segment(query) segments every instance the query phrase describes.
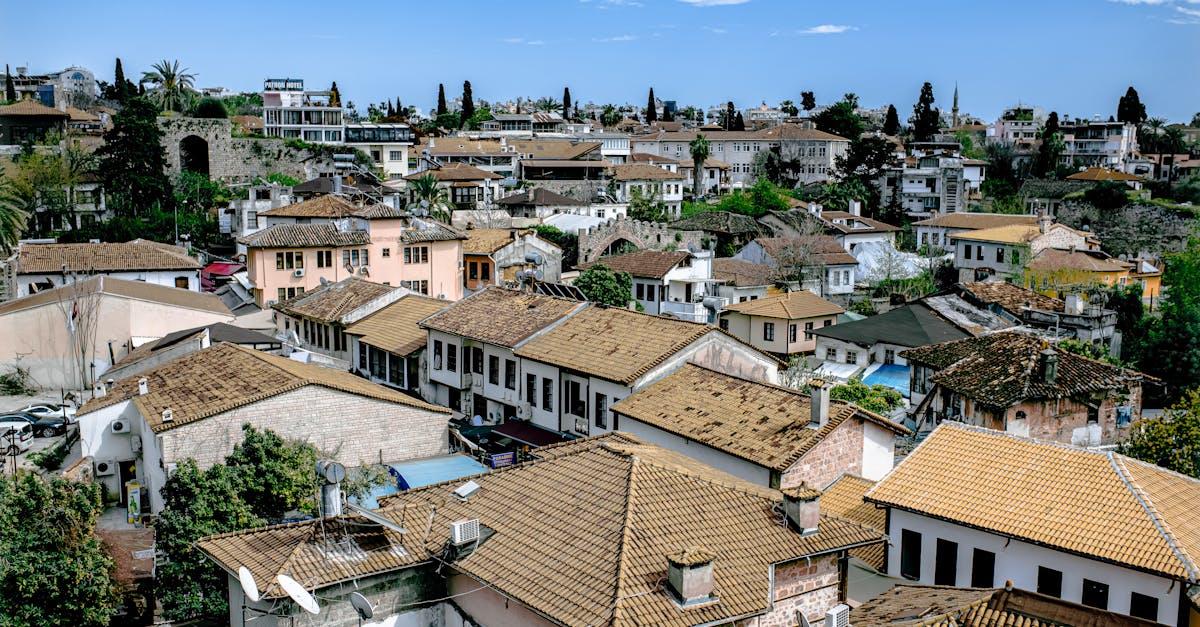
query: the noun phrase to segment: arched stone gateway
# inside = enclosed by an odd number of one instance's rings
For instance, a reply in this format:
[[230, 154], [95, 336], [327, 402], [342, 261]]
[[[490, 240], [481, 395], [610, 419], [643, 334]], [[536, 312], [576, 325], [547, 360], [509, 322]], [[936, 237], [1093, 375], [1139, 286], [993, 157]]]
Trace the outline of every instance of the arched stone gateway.
[[711, 243], [702, 231], [680, 230], [670, 228], [667, 224], [632, 220], [621, 217], [612, 219], [603, 224], [578, 231], [579, 258], [580, 262], [591, 262], [605, 255], [618, 254], [636, 249], [645, 250], [687, 249], [693, 247], [707, 248], [715, 242], [715, 237]]
[[189, 135], [181, 140], [179, 145], [180, 163], [180, 170], [199, 173], [207, 176], [210, 174], [209, 167], [210, 158], [208, 141], [196, 135]]

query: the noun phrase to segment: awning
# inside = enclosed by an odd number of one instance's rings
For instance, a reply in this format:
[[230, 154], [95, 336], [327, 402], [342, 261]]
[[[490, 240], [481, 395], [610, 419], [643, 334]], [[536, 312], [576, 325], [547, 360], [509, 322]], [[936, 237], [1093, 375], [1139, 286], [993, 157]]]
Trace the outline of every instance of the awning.
[[556, 432], [542, 428], [524, 421], [508, 421], [494, 428], [492, 433], [507, 437], [517, 442], [531, 446], [538, 447], [565, 442], [570, 440]]

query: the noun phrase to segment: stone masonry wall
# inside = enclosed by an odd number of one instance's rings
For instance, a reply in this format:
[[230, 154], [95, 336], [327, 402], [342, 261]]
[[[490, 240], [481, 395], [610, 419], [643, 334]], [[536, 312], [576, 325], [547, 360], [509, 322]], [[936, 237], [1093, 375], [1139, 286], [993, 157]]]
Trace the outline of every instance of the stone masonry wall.
[[709, 248], [715, 245], [715, 238], [710, 240], [702, 231], [687, 231], [670, 228], [667, 224], [627, 219], [623, 216], [609, 220], [603, 224], [586, 229], [579, 229], [578, 233], [580, 262], [591, 262], [602, 256], [607, 247], [618, 240], [627, 240], [642, 250], [685, 250], [692, 246], [700, 248]]
[[752, 627], [791, 627], [797, 624], [795, 614], [800, 611], [813, 625], [819, 625], [827, 611], [839, 603], [839, 574], [837, 553], [809, 561], [804, 559], [776, 566], [773, 595], [773, 608], [765, 614], [746, 623]]
[[177, 175], [181, 169], [180, 142], [192, 134], [205, 140], [208, 146], [209, 174], [211, 178], [232, 182], [246, 182], [278, 172], [304, 181], [322, 172], [332, 171], [332, 163], [325, 157], [316, 157], [308, 151], [290, 148], [280, 139], [244, 138], [233, 137], [231, 121], [224, 119], [209, 119], [178, 117], [159, 118], [159, 126], [162, 133], [162, 142], [170, 175]]
[[781, 478], [781, 488], [794, 487], [803, 482], [818, 489], [822, 488], [844, 473], [862, 474], [862, 459], [864, 444], [864, 427], [863, 420], [858, 418], [850, 418], [844, 421], [783, 474]]
[[260, 429], [268, 427], [283, 437], [307, 441], [344, 464], [355, 466], [365, 463], [393, 462], [448, 453], [448, 415], [363, 397], [315, 385], [304, 387], [161, 433], [164, 463], [175, 463], [191, 456], [203, 469], [222, 461], [242, 438], [242, 424], [249, 423]]

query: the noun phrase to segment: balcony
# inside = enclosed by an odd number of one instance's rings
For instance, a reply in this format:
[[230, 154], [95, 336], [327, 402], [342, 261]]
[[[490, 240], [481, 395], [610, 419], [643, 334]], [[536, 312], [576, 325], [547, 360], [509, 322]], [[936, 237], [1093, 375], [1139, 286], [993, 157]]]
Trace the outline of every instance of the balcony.
[[701, 302], [690, 302], [664, 301], [660, 303], [660, 309], [662, 314], [668, 314], [682, 320], [693, 322], [704, 323], [708, 322], [708, 311]]

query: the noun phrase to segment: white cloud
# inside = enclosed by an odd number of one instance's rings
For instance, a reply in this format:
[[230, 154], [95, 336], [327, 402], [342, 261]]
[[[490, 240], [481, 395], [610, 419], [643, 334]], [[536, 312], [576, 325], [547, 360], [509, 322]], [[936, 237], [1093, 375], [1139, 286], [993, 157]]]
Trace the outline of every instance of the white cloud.
[[751, 0], [679, 0], [679, 1], [692, 6], [703, 7], [736, 5], [745, 4]]
[[612, 6], [642, 7], [645, 5], [638, 0], [580, 0], [581, 3], [588, 4], [594, 4], [597, 9], [606, 9]]
[[1176, 9], [1179, 12], [1192, 17], [1200, 18], [1200, 10], [1187, 8], [1181, 6], [1177, 6]]
[[1172, 0], [1108, 0], [1111, 2], [1130, 5], [1161, 5], [1169, 3]]
[[599, 38], [593, 38], [592, 41], [598, 43], [604, 43], [627, 42], [636, 40], [637, 37], [630, 35], [618, 35], [618, 36]]
[[822, 24], [799, 31], [799, 34], [814, 35], [840, 34], [850, 31], [857, 30], [857, 27], [846, 25]]
[[711, 33], [718, 35], [722, 35], [728, 33], [727, 29], [717, 27], [705, 26], [704, 25], [703, 29]]
[[499, 40], [503, 43], [517, 45], [527, 45], [538, 46], [546, 44], [544, 40], [527, 40], [521, 37], [511, 37]]

